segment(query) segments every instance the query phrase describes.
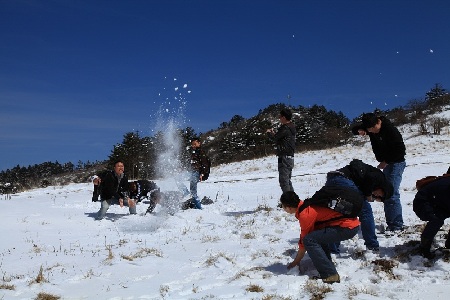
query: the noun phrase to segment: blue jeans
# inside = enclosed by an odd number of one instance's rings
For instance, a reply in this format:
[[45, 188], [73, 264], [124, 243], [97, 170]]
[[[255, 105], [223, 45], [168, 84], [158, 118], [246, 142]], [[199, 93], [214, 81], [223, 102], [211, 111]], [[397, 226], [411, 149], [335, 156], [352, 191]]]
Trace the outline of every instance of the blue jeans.
[[[113, 198], [112, 198], [108, 200], [102, 200], [101, 203], [101, 207], [97, 214], [97, 220], [101, 220], [105, 217], [106, 213], [110, 206], [111, 205], [119, 205], [119, 199]], [[129, 206], [129, 213], [132, 214], [136, 214], [136, 206], [130, 207], [128, 204], [128, 199], [124, 199], [123, 203], [125, 206]]]
[[200, 180], [200, 173], [197, 171], [192, 171], [189, 175], [190, 186], [190, 190], [188, 191], [184, 184], [182, 183], [180, 179], [177, 179], [176, 182], [179, 190], [182, 192], [183, 196], [189, 195], [190, 193], [192, 203], [193, 203], [196, 209], [202, 209], [200, 200], [199, 199], [197, 192], [197, 185]]
[[[370, 204], [365, 198], [363, 194], [355, 184], [353, 181], [343, 176], [336, 174], [327, 174], [327, 180], [324, 186], [336, 186], [349, 187], [358, 191], [364, 200], [362, 209], [358, 217], [361, 223], [361, 230], [365, 244], [367, 248], [372, 249], [379, 248], [379, 243], [375, 231], [375, 225], [373, 213], [372, 208]], [[339, 243], [334, 245], [330, 245], [330, 249], [332, 253], [339, 253]]]
[[202, 209], [200, 200], [199, 199], [197, 192], [197, 185], [200, 180], [200, 173], [197, 171], [193, 171], [192, 173], [191, 171], [190, 182], [190, 193], [194, 204], [196, 209]]
[[290, 156], [280, 156], [279, 155], [278, 160], [278, 161], [279, 183], [283, 193], [287, 191], [294, 191], [291, 180], [292, 172], [292, 170], [294, 166], [294, 158]]
[[329, 245], [352, 238], [358, 233], [359, 226], [352, 229], [339, 227], [340, 226], [333, 226], [314, 231], [306, 235], [303, 239], [303, 243], [315, 267], [319, 273], [322, 279], [338, 273], [331, 259]]
[[402, 179], [402, 175], [406, 166], [406, 162], [401, 162], [389, 164], [384, 168], [383, 172], [388, 180], [390, 181], [393, 186], [394, 190], [391, 198], [385, 200], [384, 205], [384, 209], [387, 226], [387, 229], [393, 231], [397, 230], [401, 230], [403, 227], [402, 208], [400, 200], [400, 194], [399, 190]]

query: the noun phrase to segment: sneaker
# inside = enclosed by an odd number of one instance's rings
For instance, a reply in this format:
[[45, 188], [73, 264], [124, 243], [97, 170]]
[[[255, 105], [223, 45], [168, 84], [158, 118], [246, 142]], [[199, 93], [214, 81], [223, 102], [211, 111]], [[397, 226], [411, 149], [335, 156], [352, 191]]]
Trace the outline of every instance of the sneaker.
[[195, 204], [193, 203], [193, 199], [191, 198], [187, 200], [182, 203], [181, 208], [183, 210], [185, 210], [195, 208]]
[[331, 284], [336, 283], [340, 283], [340, 278], [339, 274], [335, 274], [333, 275], [332, 275], [324, 279], [321, 280], [325, 283]]
[[201, 204], [204, 205], [208, 205], [214, 203], [213, 200], [212, 200], [209, 198], [205, 196], [204, 196], [202, 200], [201, 199]]
[[379, 247], [366, 247], [368, 251], [369, 250], [375, 253], [379, 253], [380, 249], [379, 251]]
[[446, 249], [450, 249], [450, 237], [446, 240], [445, 245], [445, 247]]
[[403, 232], [404, 228], [402, 227], [398, 228], [387, 228], [385, 232], [384, 233], [386, 237], [390, 237], [396, 235], [397, 235]]

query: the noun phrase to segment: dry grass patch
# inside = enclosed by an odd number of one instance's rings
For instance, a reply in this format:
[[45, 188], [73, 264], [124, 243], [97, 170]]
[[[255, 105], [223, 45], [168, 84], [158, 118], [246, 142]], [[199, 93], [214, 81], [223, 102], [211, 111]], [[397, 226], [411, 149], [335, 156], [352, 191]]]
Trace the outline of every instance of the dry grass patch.
[[15, 286], [11, 284], [1, 283], [0, 285], [0, 289], [7, 290], [15, 290]]
[[163, 257], [162, 253], [158, 250], [153, 248], [142, 248], [144, 249], [140, 249], [137, 253], [129, 255], [121, 255], [122, 258], [127, 260], [132, 261], [135, 259], [139, 258], [143, 258], [152, 255], [159, 257]]
[[211, 256], [205, 260], [205, 264], [206, 266], [210, 266], [215, 265], [216, 262], [221, 258], [223, 258], [233, 264], [235, 263], [232, 258], [228, 257], [225, 253], [221, 252], [218, 253], [213, 255], [209, 255]]
[[58, 296], [43, 292], [40, 292], [35, 299], [36, 300], [55, 300], [62, 299], [60, 298], [62, 297]]
[[49, 281], [44, 277], [43, 271], [43, 267], [41, 266], [39, 271], [38, 274], [35, 279], [30, 282], [30, 285], [34, 283], [40, 283], [38, 284], [47, 282]]
[[248, 292], [253, 292], [260, 293], [264, 292], [264, 289], [260, 286], [255, 284], [251, 284], [249, 285], [244, 289]]
[[385, 259], [378, 259], [374, 261], [372, 261], [372, 264], [374, 264], [374, 271], [375, 273], [384, 272], [390, 280], [391, 279], [400, 279], [400, 276], [394, 274], [393, 272], [393, 268], [398, 266], [398, 262], [396, 261], [389, 260]]
[[320, 283], [316, 280], [307, 280], [305, 287], [305, 291], [309, 293], [311, 296], [311, 300], [321, 300], [325, 298], [327, 293], [329, 293], [333, 291], [333, 290], [329, 284]]

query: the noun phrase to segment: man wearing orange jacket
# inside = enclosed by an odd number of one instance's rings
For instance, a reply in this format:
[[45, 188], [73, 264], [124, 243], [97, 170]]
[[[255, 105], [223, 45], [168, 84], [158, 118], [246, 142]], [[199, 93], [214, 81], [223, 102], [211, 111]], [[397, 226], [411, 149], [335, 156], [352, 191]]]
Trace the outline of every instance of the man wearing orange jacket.
[[294, 260], [286, 267], [289, 269], [299, 265], [307, 251], [323, 282], [331, 284], [340, 282], [340, 277], [331, 259], [329, 244], [335, 243], [353, 238], [358, 232], [360, 224], [358, 218], [343, 218], [342, 214], [329, 208], [315, 205], [309, 206], [299, 212], [299, 209], [303, 202], [294, 191], [289, 191], [282, 194], [280, 201], [284, 210], [290, 214], [294, 214], [299, 221], [301, 230], [299, 244], [299, 250]]

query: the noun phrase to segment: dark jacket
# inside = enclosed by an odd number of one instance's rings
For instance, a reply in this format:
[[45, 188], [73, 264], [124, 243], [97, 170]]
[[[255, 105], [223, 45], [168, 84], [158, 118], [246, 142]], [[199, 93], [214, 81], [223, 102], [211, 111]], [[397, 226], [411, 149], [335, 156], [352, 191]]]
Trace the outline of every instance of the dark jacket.
[[388, 181], [384, 174], [381, 170], [377, 168], [362, 162], [361, 160], [354, 159], [350, 164], [336, 171], [340, 172], [346, 177], [353, 181], [360, 191], [367, 197], [371, 195], [376, 188], [380, 188], [384, 191], [385, 195], [384, 199], [389, 199], [393, 193], [393, 188], [392, 184]]
[[437, 219], [444, 220], [450, 217], [450, 177], [444, 177], [434, 181], [425, 186], [418, 191], [413, 201], [413, 209], [417, 216], [423, 221], [429, 221]]
[[269, 132], [267, 135], [270, 139], [276, 143], [276, 156], [294, 156], [295, 151], [296, 129], [295, 125], [291, 122], [280, 126], [275, 134]]
[[373, 151], [378, 162], [382, 162], [384, 161], [389, 164], [392, 163], [403, 162], [405, 159], [406, 150], [401, 133], [399, 131], [387, 118], [383, 117], [378, 117], [382, 122], [380, 132], [376, 134], [368, 132], [366, 128], [361, 124], [352, 127], [353, 134], [358, 134], [358, 130], [361, 129], [365, 130], [368, 135], [369, 135]]
[[129, 190], [128, 179], [125, 173], [122, 177], [123, 178], [119, 179], [114, 171], [109, 171], [102, 177], [101, 186], [101, 200], [108, 200], [114, 197], [114, 198], [119, 199], [129, 195]]
[[204, 174], [206, 167], [207, 169], [208, 159], [206, 154], [201, 147], [197, 148], [191, 148], [190, 153], [191, 151], [191, 170], [199, 172], [200, 174]]
[[138, 180], [133, 182], [136, 184], [136, 190], [132, 191], [130, 191], [130, 198], [139, 200], [140, 202], [142, 197], [143, 198], [147, 197], [148, 193], [150, 192], [158, 189], [158, 186], [153, 181], [145, 180]]

